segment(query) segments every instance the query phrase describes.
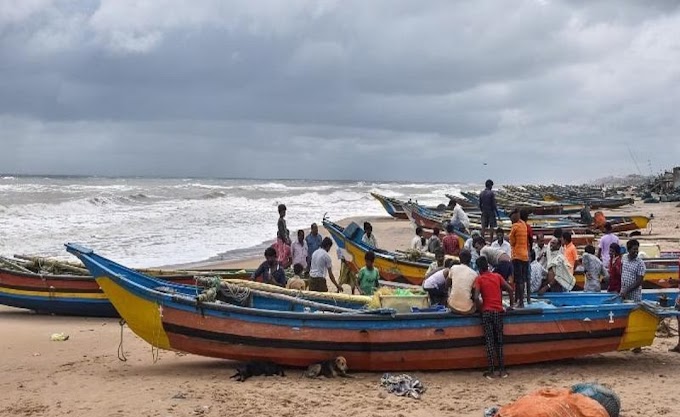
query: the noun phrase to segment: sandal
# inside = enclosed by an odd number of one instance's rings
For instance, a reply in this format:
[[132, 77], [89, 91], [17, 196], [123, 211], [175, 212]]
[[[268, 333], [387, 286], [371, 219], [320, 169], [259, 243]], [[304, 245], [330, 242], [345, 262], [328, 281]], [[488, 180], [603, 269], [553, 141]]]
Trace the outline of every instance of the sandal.
[[492, 380], [495, 379], [495, 375], [493, 371], [486, 371], [488, 372], [484, 372], [483, 375], [486, 379]]

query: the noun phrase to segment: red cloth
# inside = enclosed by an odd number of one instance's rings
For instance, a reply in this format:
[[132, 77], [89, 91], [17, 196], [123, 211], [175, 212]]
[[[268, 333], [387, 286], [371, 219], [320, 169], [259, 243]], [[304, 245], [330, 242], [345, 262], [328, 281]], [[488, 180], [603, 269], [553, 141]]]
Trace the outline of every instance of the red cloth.
[[502, 276], [499, 274], [487, 271], [479, 275], [476, 279], [474, 285], [480, 292], [482, 300], [482, 311], [494, 311], [503, 312], [501, 283], [504, 281]]
[[533, 243], [534, 237], [533, 229], [529, 223], [527, 222], [525, 222], [526, 224], [529, 249], [530, 250]]
[[287, 244], [281, 239], [277, 237], [277, 241], [271, 246], [276, 250], [277, 254], [277, 259], [278, 261], [284, 269], [289, 267], [292, 262], [292, 258], [291, 247]]
[[609, 272], [610, 276], [609, 281], [608, 292], [614, 292], [618, 294], [621, 289], [621, 282], [622, 262], [620, 254], [614, 258], [610, 259]]
[[459, 240], [457, 235], [453, 233], [447, 235], [443, 238], [442, 242], [445, 255], [459, 256], [460, 252]]

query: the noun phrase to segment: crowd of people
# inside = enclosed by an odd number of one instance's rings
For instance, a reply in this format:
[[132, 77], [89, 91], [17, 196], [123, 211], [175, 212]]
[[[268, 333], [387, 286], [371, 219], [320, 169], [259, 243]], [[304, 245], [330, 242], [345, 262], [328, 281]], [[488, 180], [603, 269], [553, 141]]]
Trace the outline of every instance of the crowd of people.
[[[531, 303], [531, 293], [562, 292], [571, 291], [577, 283], [574, 274], [576, 267], [582, 267], [585, 275], [584, 292], [601, 292], [603, 288], [625, 300], [641, 301], [643, 279], [646, 271], [644, 262], [639, 256], [639, 241], [632, 239], [627, 241], [624, 250], [610, 223], [604, 223], [604, 233], [597, 247], [586, 245], [583, 256], [579, 256], [570, 232], [557, 228], [548, 239], [541, 234], [534, 234], [526, 211], [516, 210], [510, 213], [511, 228], [507, 239], [502, 228], [498, 227], [498, 214], [492, 180], [488, 180], [480, 196], [482, 231], [473, 231], [461, 248], [456, 230], [467, 231], [470, 226], [469, 218], [461, 206], [452, 201], [452, 214], [444, 235], [439, 228], [434, 228], [430, 237], [426, 238], [422, 227], [417, 227], [409, 246], [410, 250], [433, 255], [434, 259], [427, 270], [422, 285], [432, 305], [443, 305], [456, 313], [466, 315], [481, 314], [490, 369], [484, 375], [489, 378], [508, 376], [503, 364], [503, 316], [502, 292], [506, 290], [511, 300], [507, 309], [524, 308], [526, 303]], [[328, 291], [327, 277], [338, 292], [343, 292], [343, 285], [348, 285], [351, 293], [372, 295], [379, 285], [380, 271], [374, 266], [375, 254], [373, 250], [367, 251], [364, 258], [364, 266], [356, 272], [350, 267], [351, 259], [342, 247], [336, 250], [340, 263], [340, 274], [337, 280], [333, 272], [330, 251], [333, 245], [332, 238], [320, 236], [317, 224], [312, 224], [310, 234], [306, 236], [304, 230], [298, 230], [295, 241], [291, 242], [285, 219], [286, 207], [282, 203], [278, 208], [277, 240], [265, 253], [265, 260], [253, 274], [253, 279], [298, 290]], [[378, 241], [369, 222], [364, 222], [361, 241], [370, 248], [378, 248]], [[293, 271], [293, 277], [287, 280], [285, 269], [291, 267]], [[680, 352], [680, 343], [673, 350]]]

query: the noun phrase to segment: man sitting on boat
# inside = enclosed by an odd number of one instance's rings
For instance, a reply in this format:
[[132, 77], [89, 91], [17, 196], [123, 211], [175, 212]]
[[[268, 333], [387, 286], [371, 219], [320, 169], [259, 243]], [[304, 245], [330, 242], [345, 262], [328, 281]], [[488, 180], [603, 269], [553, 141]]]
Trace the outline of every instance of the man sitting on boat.
[[264, 251], [265, 260], [251, 276], [251, 279], [257, 281], [279, 286], [285, 286], [287, 281], [284, 269], [277, 260], [277, 252], [273, 247], [269, 247]]
[[505, 253], [509, 256], [512, 254], [512, 248], [509, 242], [504, 239], [504, 230], [500, 227], [496, 229], [497, 239], [492, 242], [491, 247], [495, 249], [499, 249]]
[[561, 245], [560, 240], [554, 237], [550, 240], [550, 254], [548, 266], [548, 274], [546, 280], [546, 284], [537, 292], [541, 295], [548, 291], [555, 292], [561, 292], [570, 291], [574, 286], [576, 281], [570, 270], [570, 266], [566, 260], [564, 254], [560, 253]]
[[451, 266], [449, 272], [450, 290], [448, 298], [448, 305], [451, 310], [460, 314], [472, 314], [476, 311], [476, 307], [472, 297], [473, 294], [474, 282], [478, 274], [470, 265], [471, 259], [471, 253], [467, 250], [462, 250], [459, 256], [460, 264]]
[[418, 226], [415, 231], [415, 235], [411, 242], [411, 249], [420, 252], [427, 252], [427, 239], [423, 237], [423, 231], [422, 227]]

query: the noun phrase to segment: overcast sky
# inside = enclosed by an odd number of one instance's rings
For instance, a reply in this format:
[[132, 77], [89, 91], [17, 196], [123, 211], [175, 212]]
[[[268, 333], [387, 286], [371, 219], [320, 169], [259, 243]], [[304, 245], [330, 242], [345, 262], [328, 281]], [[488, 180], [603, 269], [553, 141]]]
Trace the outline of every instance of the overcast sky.
[[62, 174], [194, 176], [480, 182], [490, 176], [498, 182], [576, 182], [605, 176], [639, 172], [647, 174], [680, 164], [680, 1], [594, 1], [449, 1], [375, 0], [343, 1], [267, 0], [106, 0], [100, 1], [0, 0], [0, 172]]

